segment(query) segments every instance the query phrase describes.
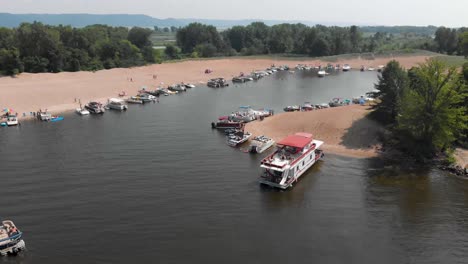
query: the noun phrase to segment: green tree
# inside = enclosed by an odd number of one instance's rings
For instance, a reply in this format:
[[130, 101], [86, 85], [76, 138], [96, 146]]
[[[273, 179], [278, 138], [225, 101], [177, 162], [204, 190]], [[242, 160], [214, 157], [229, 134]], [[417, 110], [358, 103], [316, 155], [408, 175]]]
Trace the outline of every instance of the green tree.
[[466, 127], [468, 121], [463, 108], [460, 105], [464, 99], [462, 90], [465, 86], [460, 84], [456, 68], [449, 68], [442, 62], [436, 59], [432, 59], [411, 71], [410, 82], [410, 87], [404, 94], [402, 101], [400, 114], [397, 119], [398, 121], [398, 129], [403, 145], [407, 150], [420, 157], [431, 157], [435, 153], [450, 147], [457, 137]]
[[167, 45], [164, 52], [166, 56], [170, 59], [178, 59], [180, 58], [180, 54], [181, 52], [179, 48], [173, 45]]
[[138, 27], [134, 27], [128, 32], [128, 36], [127, 38], [131, 43], [135, 45], [140, 49], [147, 47], [152, 46], [152, 44], [149, 38], [153, 32], [149, 29], [147, 29]]
[[460, 46], [459, 48], [461, 52], [461, 55], [466, 56], [464, 57], [468, 58], [468, 31], [464, 31], [460, 36]]
[[406, 71], [400, 66], [399, 62], [392, 60], [386, 66], [378, 78], [378, 82], [375, 86], [375, 89], [379, 91], [375, 93], [375, 97], [379, 98], [380, 102], [374, 106], [376, 118], [387, 124], [394, 124], [400, 109], [401, 101], [404, 91], [407, 90], [409, 82]]
[[11, 75], [15, 75], [23, 71], [23, 65], [19, 57], [19, 53], [17, 49], [15, 48], [8, 50], [4, 48], [0, 49], [0, 70], [4, 73], [2, 74]]

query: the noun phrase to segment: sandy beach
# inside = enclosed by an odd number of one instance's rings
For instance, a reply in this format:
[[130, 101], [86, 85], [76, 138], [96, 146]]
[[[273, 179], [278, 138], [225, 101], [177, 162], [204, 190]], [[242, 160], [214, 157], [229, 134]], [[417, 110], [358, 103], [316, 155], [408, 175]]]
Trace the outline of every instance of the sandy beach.
[[383, 128], [374, 121], [365, 117], [370, 111], [368, 106], [352, 105], [306, 112], [294, 112], [280, 113], [260, 121], [255, 121], [247, 124], [246, 130], [256, 135], [265, 135], [272, 138], [277, 142], [286, 136], [298, 132], [303, 132], [312, 133], [315, 139], [325, 141], [323, 148], [325, 152], [354, 157], [365, 158], [376, 157], [378, 154], [379, 144], [378, 135], [383, 132]]
[[[286, 60], [264, 59], [235, 58], [231, 59], [221, 59], [186, 61], [151, 65], [126, 69], [121, 68], [91, 72], [78, 72], [44, 73], [37, 74], [23, 73], [15, 77], [0, 77], [0, 107], [12, 109], [20, 115], [41, 109], [47, 109], [52, 112], [56, 113], [77, 108], [79, 99], [84, 104], [92, 100], [106, 102], [108, 98], [117, 97], [119, 92], [124, 91], [131, 95], [136, 94], [143, 86], [153, 90], [159, 85], [164, 86], [182, 82], [198, 84], [205, 84], [208, 79], [216, 77], [222, 77], [229, 79], [241, 72], [247, 73], [253, 70], [265, 69], [273, 64], [294, 66], [298, 64], [323, 65], [328, 63], [317, 60]], [[391, 58], [377, 58], [373, 60], [355, 59], [333, 62], [341, 64], [348, 63], [356, 69], [362, 65], [369, 66], [385, 65]], [[408, 68], [424, 61], [427, 56], [406, 56], [393, 58], [399, 61], [403, 66]], [[206, 68], [212, 69], [214, 73], [208, 74], [203, 73]]]

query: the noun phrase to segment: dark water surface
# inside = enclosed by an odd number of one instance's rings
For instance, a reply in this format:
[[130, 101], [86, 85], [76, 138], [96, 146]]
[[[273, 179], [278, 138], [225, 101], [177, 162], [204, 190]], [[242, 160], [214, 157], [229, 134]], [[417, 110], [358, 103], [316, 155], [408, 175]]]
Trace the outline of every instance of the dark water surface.
[[328, 154], [323, 161], [312, 168], [292, 190], [282, 192], [260, 187], [256, 182], [261, 156], [253, 156], [227, 146], [221, 133], [210, 129], [210, 122], [220, 115], [232, 112], [240, 105], [275, 108], [278, 113], [284, 106], [309, 101], [316, 103], [328, 102], [329, 98], [358, 96], [371, 89], [377, 73], [342, 73], [320, 79], [304, 73], [293, 75], [283, 72], [259, 81], [220, 89], [196, 87], [185, 94], [161, 98], [161, 103], [141, 106], [131, 105], [129, 111], [123, 113], [109, 112], [102, 116], [79, 117], [73, 114], [66, 115], [64, 122], [52, 123], [26, 122], [19, 128], [0, 128], [0, 149], [2, 192], [0, 203], [0, 216], [13, 220], [23, 231], [28, 251], [17, 257], [4, 257], [0, 261], [11, 263], [358, 263], [466, 263], [468, 255], [468, 183], [435, 170], [395, 171], [383, 168], [376, 160], [346, 158]]

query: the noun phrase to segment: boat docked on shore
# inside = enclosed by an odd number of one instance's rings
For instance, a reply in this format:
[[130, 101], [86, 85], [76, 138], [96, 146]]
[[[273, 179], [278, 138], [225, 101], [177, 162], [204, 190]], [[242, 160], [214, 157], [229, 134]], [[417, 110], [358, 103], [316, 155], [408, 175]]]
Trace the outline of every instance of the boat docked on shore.
[[91, 114], [104, 114], [105, 110], [103, 105], [101, 103], [97, 102], [90, 102], [84, 106]]
[[342, 68], [342, 71], [346, 72], [351, 70], [351, 66], [348, 64], [344, 64]]
[[316, 109], [315, 105], [314, 107], [310, 102], [305, 102], [303, 106], [300, 108], [304, 111], [311, 111]]
[[132, 97], [126, 99], [125, 101], [130, 104], [143, 104], [144, 102], [141, 98], [136, 96], [132, 96]]
[[18, 119], [16, 115], [9, 115], [7, 116], [6, 125], [9, 126], [15, 126], [19, 125]]
[[64, 117], [62, 116], [52, 116], [52, 119], [51, 117], [50, 122], [56, 122], [64, 120]]
[[186, 86], [181, 84], [177, 84], [175, 85], [170, 86], [169, 85], [168, 90], [172, 91], [183, 92], [187, 91], [186, 90]]
[[301, 107], [297, 105], [292, 105], [294, 106], [288, 106], [283, 109], [285, 112], [289, 112], [300, 111], [301, 109]]
[[128, 109], [128, 105], [126, 104], [125, 100], [116, 98], [110, 98], [108, 103], [107, 106], [110, 109], [122, 111], [124, 111]]
[[25, 243], [22, 238], [22, 233], [11, 220], [3, 220], [0, 229], [0, 255], [4, 256], [5, 255], [15, 255], [26, 248]]
[[52, 119], [52, 114], [50, 112], [44, 111], [38, 111], [36, 114], [37, 119], [41, 121], [50, 121], [51, 117]]
[[217, 121], [211, 123], [211, 127], [214, 129], [240, 129], [244, 127], [245, 123], [241, 121], [233, 121], [229, 119], [229, 116], [220, 116]]
[[251, 153], [261, 153], [263, 152], [274, 145], [275, 143], [275, 141], [274, 140], [263, 135], [261, 135], [253, 138], [248, 150]]
[[243, 130], [238, 130], [233, 133], [232, 133], [227, 136], [227, 144], [232, 147], [235, 147], [247, 141], [252, 135], [252, 134], [248, 132], [244, 132]]
[[288, 136], [277, 143], [277, 150], [273, 153], [262, 160], [260, 166], [263, 170], [259, 182], [262, 184], [281, 189], [286, 189], [290, 187], [314, 164], [323, 157], [323, 151], [319, 148], [325, 143], [322, 141], [314, 140], [312, 134], [304, 133], [296, 133], [296, 134]]
[[89, 111], [81, 106], [81, 105], [80, 103], [80, 107], [75, 109], [75, 112], [78, 114], [83, 116], [84, 115], [89, 115], [90, 113]]
[[208, 87], [217, 88], [230, 86], [224, 78], [215, 78], [210, 80], [209, 80], [207, 84]]
[[327, 74], [328, 73], [324, 70], [319, 70], [317, 73], [318, 77], [325, 77]]

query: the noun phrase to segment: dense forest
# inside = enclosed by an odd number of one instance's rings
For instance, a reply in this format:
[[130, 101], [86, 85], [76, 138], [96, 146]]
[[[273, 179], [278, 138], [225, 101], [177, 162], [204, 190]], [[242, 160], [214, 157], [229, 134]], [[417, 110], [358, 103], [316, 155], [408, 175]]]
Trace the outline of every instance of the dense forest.
[[[435, 29], [431, 27], [399, 27], [393, 28], [366, 27], [366, 34], [358, 26], [342, 27], [317, 25], [312, 27], [301, 24], [281, 24], [269, 26], [261, 22], [255, 22], [245, 26], [235, 26], [220, 32], [216, 27], [193, 22], [185, 27], [155, 27], [151, 29], [135, 27], [131, 28], [100, 25], [87, 26], [83, 28], [74, 28], [70, 26], [51, 26], [35, 22], [22, 24], [16, 28], [0, 28], [0, 73], [10, 75], [22, 72], [52, 72], [107, 69], [118, 67], [128, 67], [163, 61], [169, 59], [246, 55], [281, 54], [316, 57], [352, 53], [375, 52], [398, 50], [423, 49], [452, 55], [453, 54], [468, 56], [468, 28], [453, 29], [442, 27]], [[176, 35], [176, 45], [168, 45], [164, 51], [153, 49], [154, 39], [159, 34], [168, 37]], [[368, 33], [369, 30], [383, 30], [384, 32]], [[434, 31], [434, 35], [427, 35]]]
[[78, 29], [67, 26], [50, 26], [35, 22], [31, 24], [24, 23], [16, 29], [0, 28], [0, 70], [5, 74], [13, 75], [22, 72], [52, 72], [107, 69], [117, 67], [127, 67], [141, 65], [154, 62], [154, 55], [151, 41], [149, 40], [152, 30], [136, 27], [129, 29], [122, 27], [112, 27], [101, 25], [94, 25]]

